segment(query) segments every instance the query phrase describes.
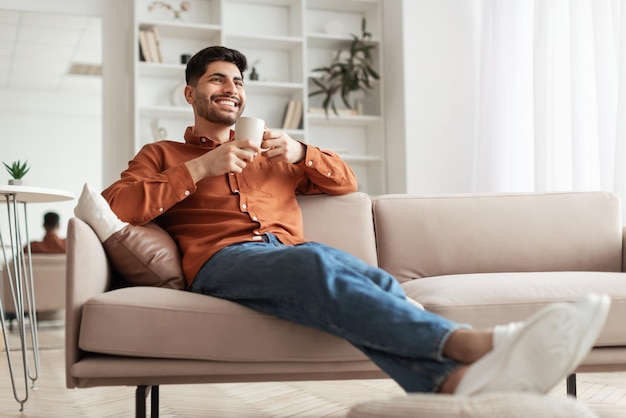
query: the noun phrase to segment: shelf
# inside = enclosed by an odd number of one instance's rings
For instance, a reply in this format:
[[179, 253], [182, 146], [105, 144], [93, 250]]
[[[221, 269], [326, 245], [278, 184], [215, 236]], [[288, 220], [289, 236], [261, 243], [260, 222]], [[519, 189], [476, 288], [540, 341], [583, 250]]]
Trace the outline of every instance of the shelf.
[[287, 94], [301, 92], [303, 91], [304, 87], [302, 83], [279, 82], [261, 81], [255, 81], [247, 80], [245, 83], [245, 89], [247, 94], [251, 93], [276, 94]]
[[327, 118], [325, 114], [307, 114], [309, 124], [317, 126], [351, 126], [349, 125], [366, 126], [378, 124], [383, 120], [380, 116], [368, 115], [348, 115], [336, 116], [331, 110]]
[[186, 23], [155, 21], [142, 21], [138, 23], [140, 29], [145, 29], [153, 27], [157, 27], [161, 36], [165, 37], [184, 38], [194, 39], [202, 34], [207, 35], [208, 33], [211, 37], [220, 36], [222, 26], [210, 24]]
[[338, 153], [342, 159], [348, 163], [378, 163], [383, 160], [380, 156], [365, 155], [361, 155], [342, 153]]
[[184, 79], [185, 75], [185, 65], [178, 64], [162, 63], [156, 63], [152, 62], [140, 61], [138, 64], [139, 75], [143, 76], [158, 77], [169, 77], [173, 78], [176, 77]]
[[183, 118], [188, 117], [193, 115], [193, 111], [191, 106], [186, 107], [166, 106], [140, 106], [139, 109], [139, 115], [142, 117], [151, 117], [174, 118]]
[[[347, 47], [352, 42], [353, 38], [350, 36], [334, 35], [322, 33], [307, 33], [307, 39], [308, 47], [316, 48], [333, 49], [334, 50]], [[373, 37], [369, 42], [375, 45], [379, 45], [379, 40]]]
[[333, 0], [307, 0], [307, 7], [310, 9], [317, 9], [330, 10], [344, 12], [353, 12], [357, 11], [362, 13], [375, 11], [379, 5], [379, 0], [345, 0], [341, 1]]
[[225, 0], [226, 3], [233, 3], [256, 4], [265, 5], [280, 6], [289, 6], [293, 4], [293, 0]]
[[[193, 108], [184, 101], [183, 92], [186, 66], [180, 62], [183, 55], [191, 55], [210, 45], [224, 45], [239, 51], [247, 57], [248, 67], [244, 74], [247, 101], [245, 113], [265, 120], [270, 129], [284, 131], [295, 139], [314, 146], [332, 150], [353, 166], [360, 188], [373, 196], [386, 192], [384, 128], [383, 83], [372, 80], [374, 88], [365, 95], [359, 108], [365, 114], [353, 114], [343, 108], [341, 116], [320, 114], [322, 95], [309, 97], [309, 92], [318, 90], [312, 79], [322, 76], [321, 72], [313, 73], [312, 69], [330, 65], [335, 51], [348, 49], [353, 41], [352, 34], [360, 36], [362, 19], [367, 20], [367, 29], [372, 35], [374, 68], [380, 69], [382, 60], [382, 0], [191, 0], [191, 10], [185, 13], [182, 19], [173, 20], [170, 11], [160, 8], [150, 13], [151, 0], [135, 0], [134, 36], [138, 36], [139, 31], [156, 28], [163, 63], [138, 61], [139, 41], [133, 46], [136, 57], [132, 64], [133, 85], [135, 96], [133, 111], [136, 149], [147, 143], [166, 137], [160, 130], [167, 132], [167, 138], [180, 138], [186, 127], [194, 123]], [[289, 101], [302, 101], [303, 115], [298, 129], [282, 129]], [[257, 77], [256, 81], [249, 78], [253, 66]], [[338, 107], [343, 107], [340, 97], [336, 102]]]
[[243, 45], [249, 48], [272, 49], [290, 51], [302, 47], [303, 41], [301, 37], [277, 36], [254, 36], [231, 33], [225, 33], [226, 44], [236, 49]]

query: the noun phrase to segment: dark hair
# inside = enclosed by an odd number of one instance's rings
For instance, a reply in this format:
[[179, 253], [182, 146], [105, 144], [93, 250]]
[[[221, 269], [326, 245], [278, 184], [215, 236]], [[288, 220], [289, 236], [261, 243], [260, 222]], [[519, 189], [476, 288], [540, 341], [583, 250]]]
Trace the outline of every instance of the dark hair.
[[210, 46], [198, 52], [188, 61], [185, 72], [186, 82], [189, 85], [195, 85], [199, 79], [206, 71], [208, 64], [217, 61], [223, 61], [232, 63], [236, 65], [240, 71], [242, 76], [247, 67], [247, 60], [245, 56], [238, 51], [221, 46]]
[[59, 222], [60, 218], [58, 214], [54, 212], [48, 212], [44, 214], [44, 226], [47, 227], [55, 227], [59, 225]]

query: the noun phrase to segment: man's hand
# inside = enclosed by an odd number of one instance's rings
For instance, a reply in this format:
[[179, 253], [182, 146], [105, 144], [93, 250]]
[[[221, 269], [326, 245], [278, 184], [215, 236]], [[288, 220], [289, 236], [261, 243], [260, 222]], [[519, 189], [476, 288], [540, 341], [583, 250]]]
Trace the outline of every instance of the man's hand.
[[240, 173], [244, 170], [248, 163], [252, 162], [255, 156], [262, 150], [247, 139], [227, 141], [214, 149], [196, 158], [185, 163], [192, 177], [196, 183], [203, 178], [208, 177], [222, 175], [228, 173]]
[[261, 148], [264, 149], [263, 155], [272, 161], [278, 162], [299, 163], [305, 158], [306, 146], [300, 142], [293, 139], [285, 131], [276, 131], [266, 130], [263, 137]]

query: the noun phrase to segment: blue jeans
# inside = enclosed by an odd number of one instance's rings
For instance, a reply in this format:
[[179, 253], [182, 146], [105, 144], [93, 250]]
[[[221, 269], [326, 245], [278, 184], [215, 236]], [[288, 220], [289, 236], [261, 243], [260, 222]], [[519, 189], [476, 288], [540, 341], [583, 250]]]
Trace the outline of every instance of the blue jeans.
[[442, 356], [443, 347], [452, 332], [463, 327], [434, 314], [418, 309], [408, 301], [401, 286], [391, 275], [343, 251], [315, 242], [292, 246], [283, 245], [274, 235], [266, 234], [263, 241], [239, 243], [222, 249], [206, 262], [190, 287], [190, 291], [233, 301], [262, 312], [330, 333], [346, 340], [363, 352], [407, 392], [436, 392], [445, 379], [460, 364]]

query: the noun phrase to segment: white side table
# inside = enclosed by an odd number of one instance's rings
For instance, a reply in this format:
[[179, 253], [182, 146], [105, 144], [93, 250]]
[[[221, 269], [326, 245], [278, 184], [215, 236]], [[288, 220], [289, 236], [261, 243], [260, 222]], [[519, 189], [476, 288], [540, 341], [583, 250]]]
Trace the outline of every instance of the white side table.
[[[24, 381], [24, 393], [21, 397], [17, 391], [11, 356], [11, 352], [7, 336], [4, 313], [4, 309], [0, 299], [0, 317], [14, 397], [20, 405], [20, 411], [24, 409], [24, 404], [28, 399], [28, 381], [31, 380], [33, 385], [39, 374], [39, 352], [34, 284], [32, 272], [32, 265], [26, 266], [26, 258], [22, 250], [25, 244], [30, 242], [28, 234], [27, 211], [27, 204], [34, 203], [64, 201], [74, 199], [73, 193], [56, 189], [25, 186], [8, 185], [0, 186], [0, 198], [6, 202], [11, 256], [13, 270], [9, 269], [7, 252], [1, 230], [0, 233], [0, 244], [2, 248], [2, 253], [9, 278], [11, 293], [15, 308], [20, 339]], [[27, 305], [29, 313], [34, 365], [34, 373], [31, 373], [26, 345], [25, 304]], [[29, 264], [31, 258], [27, 257]], [[24, 208], [20, 212], [20, 206]]]

